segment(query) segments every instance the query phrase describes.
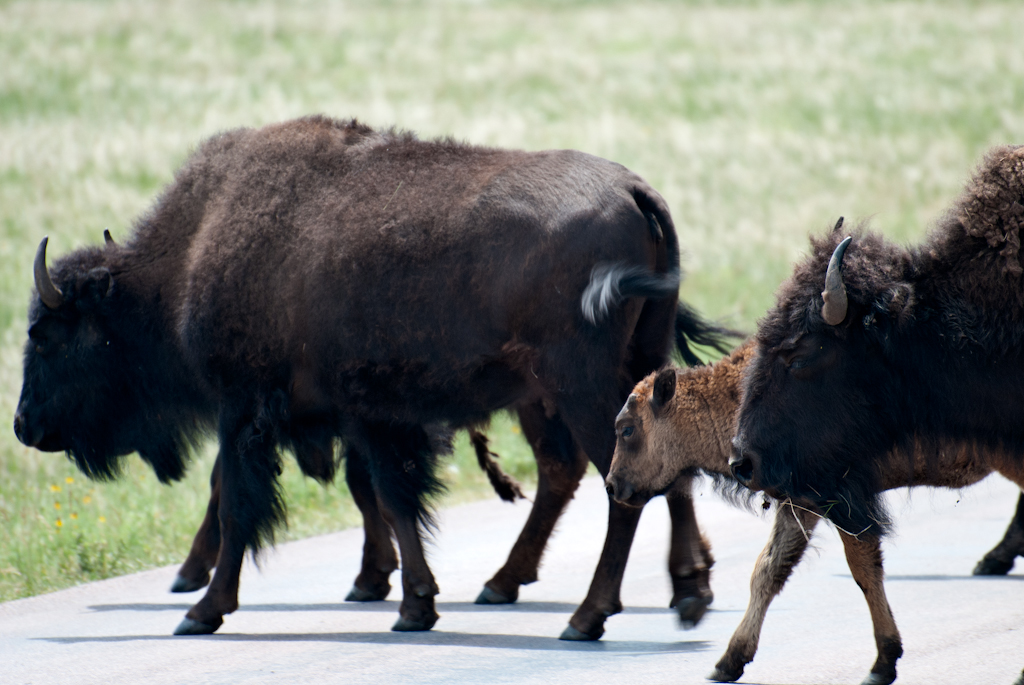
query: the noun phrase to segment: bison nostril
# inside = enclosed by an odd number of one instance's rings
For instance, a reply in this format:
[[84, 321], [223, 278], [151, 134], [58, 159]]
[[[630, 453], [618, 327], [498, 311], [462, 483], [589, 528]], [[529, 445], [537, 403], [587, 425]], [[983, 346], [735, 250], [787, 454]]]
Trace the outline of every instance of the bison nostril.
[[16, 414], [14, 420], [14, 431], [18, 439], [23, 443], [25, 443], [24, 428], [24, 419], [20, 412]]
[[749, 485], [753, 478], [754, 465], [752, 460], [747, 457], [730, 459], [730, 467], [734, 478], [744, 485]]
[[614, 487], [612, 483], [610, 482], [606, 482], [606, 484], [605, 489], [608, 495], [613, 497], [614, 495]]

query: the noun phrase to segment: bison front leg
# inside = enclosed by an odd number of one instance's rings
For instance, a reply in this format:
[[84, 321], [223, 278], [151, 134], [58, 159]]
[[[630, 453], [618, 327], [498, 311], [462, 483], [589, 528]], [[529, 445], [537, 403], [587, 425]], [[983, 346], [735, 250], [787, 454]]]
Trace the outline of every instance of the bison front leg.
[[1019, 497], [1015, 515], [1011, 521], [1004, 537], [997, 546], [987, 553], [978, 563], [973, 571], [973, 575], [1006, 575], [1013, 568], [1016, 556], [1024, 556], [1024, 492]]
[[362, 602], [384, 600], [389, 593], [391, 588], [389, 579], [392, 572], [398, 568], [398, 561], [391, 539], [390, 530], [379, 509], [371, 478], [361, 455], [349, 447], [346, 457], [346, 480], [350, 491], [363, 517], [364, 529], [364, 543], [361, 570], [345, 600]]
[[188, 556], [179, 571], [171, 587], [171, 592], [177, 593], [192, 592], [207, 586], [210, 581], [210, 571], [216, 566], [221, 542], [218, 514], [220, 494], [220, 460], [219, 455], [210, 474], [211, 494], [205, 517], [194, 539]]
[[743, 619], [731, 638], [725, 654], [720, 659], [707, 679], [718, 682], [734, 682], [742, 676], [746, 664], [752, 661], [756, 653], [765, 616], [772, 600], [782, 589], [807, 548], [818, 517], [801, 509], [783, 503], [777, 505], [776, 514], [769, 541], [757, 559], [751, 579], [750, 599]]
[[666, 495], [672, 525], [669, 560], [669, 571], [673, 586], [673, 594], [670, 607], [677, 610], [681, 626], [687, 629], [695, 627], [700, 621], [713, 600], [714, 595], [710, 587], [710, 569], [714, 563], [709, 544], [701, 533], [696, 519], [692, 496], [692, 478], [681, 478]]
[[896, 662], [903, 652], [900, 636], [884, 591], [883, 578], [883, 562], [879, 538], [868, 536], [857, 538], [840, 531], [840, 536], [843, 542], [849, 567], [854, 579], [862, 591], [868, 604], [873, 626], [877, 650], [877, 658], [868, 677], [863, 681], [861, 685], [888, 685], [896, 679]]
[[520, 423], [526, 438], [533, 449], [538, 469], [538, 488], [530, 514], [526, 523], [502, 568], [487, 582], [476, 600], [476, 604], [506, 604], [517, 601], [520, 586], [536, 581], [541, 558], [554, 527], [576, 490], [587, 467], [587, 457], [577, 447], [564, 423], [557, 416], [547, 417], [542, 404], [538, 403], [519, 410]]
[[283, 520], [284, 506], [279, 494], [276, 481], [280, 466], [271, 427], [259, 418], [258, 411], [240, 415], [222, 416], [219, 433], [221, 448], [218, 458], [221, 478], [218, 512], [221, 544], [214, 575], [203, 598], [188, 611], [185, 618], [174, 631], [176, 635], [212, 634], [223, 624], [223, 616], [237, 609], [240, 572], [246, 549], [258, 550], [262, 539], [271, 538], [274, 526]]

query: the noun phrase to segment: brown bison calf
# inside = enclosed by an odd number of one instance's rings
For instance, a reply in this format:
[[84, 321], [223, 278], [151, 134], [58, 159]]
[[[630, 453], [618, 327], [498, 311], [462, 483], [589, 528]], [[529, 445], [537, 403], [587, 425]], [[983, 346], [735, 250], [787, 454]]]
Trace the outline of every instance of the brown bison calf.
[[[712, 366], [684, 370], [671, 368], [652, 374], [637, 384], [615, 422], [617, 443], [606, 485], [616, 501], [640, 507], [651, 497], [666, 491], [681, 477], [688, 481], [697, 470], [731, 478], [729, 463], [744, 371], [756, 351], [750, 342]], [[751, 581], [749, 606], [726, 651], [708, 678], [721, 682], [733, 682], [741, 676], [745, 665], [753, 660], [768, 607], [804, 554], [813, 530], [823, 513], [800, 507], [789, 500], [776, 503], [776, 515], [770, 539], [757, 560]], [[911, 456], [895, 450], [884, 463], [881, 481], [885, 490], [910, 484], [961, 488], [975, 483], [997, 470], [1024, 487], [1012, 460], [996, 450], [982, 451], [963, 445], [946, 445], [940, 452], [937, 464], [927, 465], [920, 445]], [[882, 557], [878, 536], [840, 531], [851, 573], [864, 593], [871, 615], [879, 657], [865, 683], [874, 685], [895, 680], [895, 662], [902, 652], [901, 640], [884, 592]], [[1020, 507], [1003, 541], [979, 563], [979, 569], [987, 560], [998, 559], [1008, 571], [1016, 555], [1024, 554], [1024, 529]]]

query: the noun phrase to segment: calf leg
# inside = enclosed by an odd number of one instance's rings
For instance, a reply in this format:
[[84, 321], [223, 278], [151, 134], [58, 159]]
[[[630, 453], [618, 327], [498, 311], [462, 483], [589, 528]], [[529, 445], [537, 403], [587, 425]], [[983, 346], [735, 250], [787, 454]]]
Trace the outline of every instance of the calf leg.
[[707, 679], [718, 682], [734, 682], [742, 676], [745, 665], [752, 661], [757, 650], [761, 630], [767, 610], [775, 596], [780, 592], [808, 546], [810, 537], [819, 517], [787, 504], [777, 504], [776, 514], [769, 541], [757, 559], [752, 577], [749, 604], [741, 622], [731, 638], [725, 653]]
[[1024, 492], [1019, 497], [1015, 515], [1011, 521], [1004, 537], [999, 544], [986, 554], [978, 563], [973, 571], [973, 575], [1006, 575], [1012, 569], [1016, 556], [1024, 556]]
[[221, 626], [224, 614], [232, 613], [239, 606], [237, 597], [240, 571], [246, 549], [259, 550], [261, 541], [272, 537], [273, 527], [284, 518], [284, 507], [277, 485], [280, 464], [273, 435], [273, 425], [258, 411], [223, 411], [219, 433], [221, 447], [219, 457], [221, 481], [218, 511], [221, 543], [214, 576], [203, 598], [187, 612], [186, 617], [175, 630], [175, 635], [212, 633]]
[[896, 662], [903, 653], [901, 639], [884, 591], [883, 580], [883, 564], [880, 541], [877, 537], [864, 536], [859, 539], [840, 531], [840, 535], [844, 545], [848, 564], [854, 579], [862, 591], [868, 604], [873, 626], [877, 650], [877, 658], [868, 677], [863, 681], [861, 685], [888, 685], [896, 679]]
[[520, 424], [526, 437], [534, 452], [538, 468], [538, 487], [532, 509], [525, 525], [502, 568], [487, 582], [476, 600], [476, 604], [503, 604], [515, 602], [518, 597], [519, 587], [536, 581], [540, 562], [548, 540], [558, 519], [576, 490], [587, 466], [586, 456], [579, 450], [566, 427], [557, 417], [547, 417], [541, 403], [519, 409]]
[[672, 524], [669, 560], [669, 571], [673, 586], [673, 596], [669, 608], [676, 608], [682, 627], [691, 628], [697, 626], [714, 597], [709, 584], [711, 567], [714, 563], [709, 544], [700, 531], [695, 515], [691, 491], [692, 478], [681, 478], [666, 495]]
[[381, 514], [370, 476], [362, 457], [351, 447], [346, 454], [346, 480], [350, 491], [362, 515], [364, 527], [364, 545], [361, 569], [350, 592], [346, 597], [346, 601], [378, 601], [386, 598], [391, 588], [389, 580], [391, 573], [398, 568], [398, 561], [391, 539], [390, 529]]
[[179, 593], [197, 591], [210, 583], [210, 571], [215, 567], [220, 549], [220, 528], [218, 516], [220, 493], [220, 460], [219, 455], [210, 474], [211, 494], [205, 517], [194, 539], [188, 556], [180, 569], [171, 587], [171, 592]]

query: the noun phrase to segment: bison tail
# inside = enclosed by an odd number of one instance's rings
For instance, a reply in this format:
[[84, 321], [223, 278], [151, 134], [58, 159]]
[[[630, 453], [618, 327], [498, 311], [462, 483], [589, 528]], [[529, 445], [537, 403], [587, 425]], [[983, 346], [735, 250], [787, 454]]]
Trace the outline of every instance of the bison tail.
[[516, 480], [504, 473], [500, 467], [494, 459], [497, 455], [489, 450], [487, 437], [476, 430], [470, 430], [469, 434], [471, 442], [475, 450], [480, 467], [486, 473], [491, 484], [498, 496], [504, 501], [513, 502], [517, 499], [526, 499], [519, 484]]
[[676, 296], [680, 282], [680, 271], [676, 268], [664, 274], [655, 273], [644, 267], [622, 263], [600, 263], [593, 268], [589, 284], [584, 291], [581, 300], [582, 313], [591, 324], [596, 324], [607, 316], [609, 310], [628, 298], [639, 297], [661, 300]]
[[698, 366], [703, 365], [702, 361], [695, 353], [691, 346], [709, 347], [723, 354], [729, 352], [732, 346], [731, 341], [739, 340], [747, 336], [738, 331], [716, 325], [703, 319], [695, 310], [681, 300], [678, 305], [675, 323], [675, 337], [678, 353], [684, 363], [688, 366]]

